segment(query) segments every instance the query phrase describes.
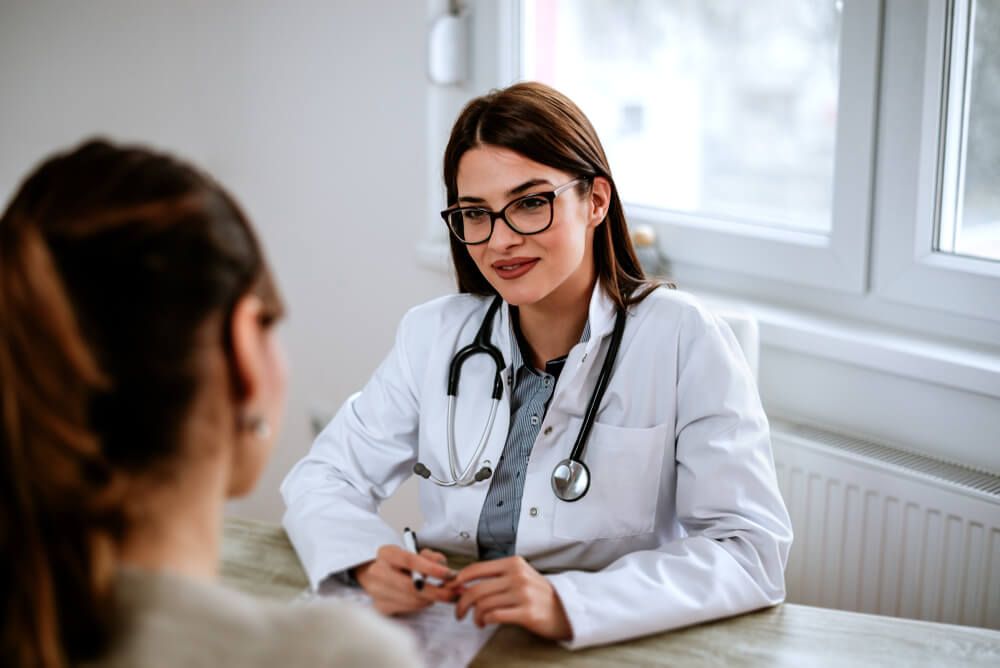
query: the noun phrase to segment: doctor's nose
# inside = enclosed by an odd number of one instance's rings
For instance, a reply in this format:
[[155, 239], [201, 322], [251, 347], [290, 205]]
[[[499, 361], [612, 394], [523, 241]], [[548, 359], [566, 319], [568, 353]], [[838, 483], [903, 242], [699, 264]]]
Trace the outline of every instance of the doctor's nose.
[[512, 229], [503, 219], [498, 219], [495, 223], [491, 236], [488, 242], [490, 248], [496, 250], [504, 250], [523, 243], [524, 236]]

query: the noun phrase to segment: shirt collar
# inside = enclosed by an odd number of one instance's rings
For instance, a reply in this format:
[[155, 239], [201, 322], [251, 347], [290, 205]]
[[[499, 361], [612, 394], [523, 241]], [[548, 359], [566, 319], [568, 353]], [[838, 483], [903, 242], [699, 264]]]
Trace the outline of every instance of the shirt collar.
[[[581, 342], [585, 343], [586, 351], [590, 352], [594, 347], [599, 345], [604, 337], [612, 332], [616, 314], [615, 302], [602, 289], [600, 281], [596, 280], [591, 296], [588, 312], [588, 319]], [[514, 334], [509, 303], [503, 302], [500, 312], [500, 328], [499, 333], [501, 346], [501, 350], [507, 353], [505, 357], [508, 361], [507, 369], [515, 373], [524, 362]]]

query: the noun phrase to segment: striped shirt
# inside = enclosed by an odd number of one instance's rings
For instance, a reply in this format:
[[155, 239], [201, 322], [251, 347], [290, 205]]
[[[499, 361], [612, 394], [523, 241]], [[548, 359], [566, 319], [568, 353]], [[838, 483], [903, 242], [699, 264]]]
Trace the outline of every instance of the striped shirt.
[[[557, 381], [566, 359], [564, 356], [548, 361], [544, 371], [534, 369], [531, 364], [525, 362], [527, 346], [520, 333], [516, 309], [511, 309], [511, 336], [518, 344], [513, 347], [511, 365], [513, 379], [510, 395], [511, 416], [510, 427], [503, 452], [492, 475], [490, 486], [480, 516], [477, 535], [480, 560], [501, 558], [514, 555], [516, 536], [525, 476], [532, 447], [537, 437]], [[580, 341], [585, 342], [589, 339], [590, 329], [588, 320]]]

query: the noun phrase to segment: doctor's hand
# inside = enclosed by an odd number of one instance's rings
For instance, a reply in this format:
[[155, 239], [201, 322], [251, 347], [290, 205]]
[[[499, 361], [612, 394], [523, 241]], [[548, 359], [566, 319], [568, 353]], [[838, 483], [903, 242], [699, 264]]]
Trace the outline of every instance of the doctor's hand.
[[556, 640], [569, 639], [572, 635], [572, 629], [560, 600], [551, 583], [520, 556], [475, 563], [462, 569], [447, 586], [458, 591], [460, 596], [456, 606], [456, 617], [461, 620], [470, 609], [475, 608], [475, 621], [478, 626], [491, 623], [502, 623], [519, 625], [541, 636]]
[[411, 574], [412, 570], [443, 581], [451, 580], [455, 573], [446, 566], [446, 556], [428, 549], [422, 549], [418, 555], [390, 543], [380, 547], [375, 560], [355, 567], [354, 571], [357, 581], [372, 599], [375, 607], [382, 614], [391, 615], [415, 611], [426, 607], [437, 601], [453, 601], [455, 597], [454, 589], [435, 586], [426, 581], [423, 588], [419, 591], [415, 588]]

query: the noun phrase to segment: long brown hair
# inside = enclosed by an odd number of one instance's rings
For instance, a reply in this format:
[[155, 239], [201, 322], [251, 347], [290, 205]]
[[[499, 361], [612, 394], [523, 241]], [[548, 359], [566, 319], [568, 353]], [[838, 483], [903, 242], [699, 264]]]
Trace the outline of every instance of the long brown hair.
[[[448, 207], [455, 205], [458, 199], [457, 176], [459, 161], [468, 150], [483, 145], [506, 148], [534, 161], [587, 180], [578, 187], [588, 190], [594, 177], [604, 177], [611, 185], [610, 203], [605, 219], [595, 232], [593, 253], [597, 277], [604, 291], [621, 309], [640, 301], [659, 285], [671, 285], [662, 281], [647, 279], [637, 258], [629, 234], [622, 204], [603, 148], [596, 132], [584, 113], [563, 94], [541, 83], [528, 82], [493, 91], [469, 102], [456, 120], [445, 152], [443, 171]], [[449, 234], [453, 262], [460, 292], [495, 296], [496, 291], [479, 270], [463, 244]]]
[[[269, 319], [278, 317], [281, 306], [259, 245], [248, 222], [232, 198], [208, 176], [168, 156], [137, 147], [119, 147], [104, 141], [91, 141], [72, 151], [48, 159], [23, 183], [0, 220], [0, 498], [0, 569], [4, 575], [0, 664], [58, 666], [100, 656], [110, 638], [115, 544], [127, 529], [121, 491], [128, 476], [155, 469], [177, 455], [178, 435], [201, 376], [195, 360], [196, 334], [213, 313], [227, 317], [241, 296], [253, 290], [262, 297]], [[220, 345], [231, 351], [223, 326], [218, 332]]]

